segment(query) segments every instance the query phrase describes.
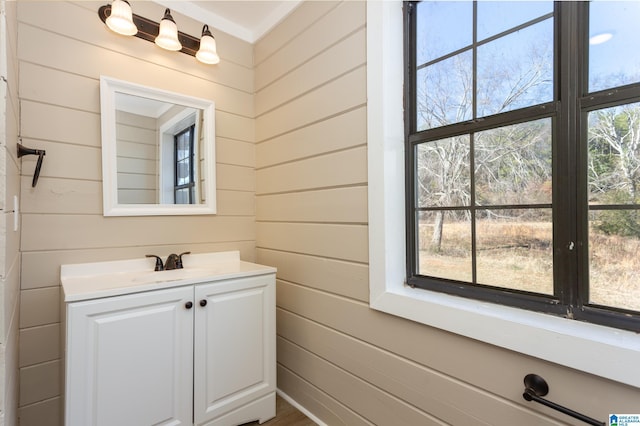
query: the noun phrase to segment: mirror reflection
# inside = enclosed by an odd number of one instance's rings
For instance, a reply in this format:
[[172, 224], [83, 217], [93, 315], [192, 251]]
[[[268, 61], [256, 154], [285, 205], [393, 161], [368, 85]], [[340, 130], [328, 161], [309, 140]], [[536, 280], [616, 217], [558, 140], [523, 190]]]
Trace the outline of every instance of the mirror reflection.
[[116, 93], [116, 127], [118, 200], [118, 204], [198, 204], [204, 201], [201, 191], [200, 164], [204, 159], [200, 156], [202, 140], [201, 129], [202, 112], [197, 109], [122, 93]]
[[215, 213], [214, 137], [213, 132], [214, 107], [213, 102], [102, 77], [101, 81], [104, 205], [105, 215], [186, 214]]

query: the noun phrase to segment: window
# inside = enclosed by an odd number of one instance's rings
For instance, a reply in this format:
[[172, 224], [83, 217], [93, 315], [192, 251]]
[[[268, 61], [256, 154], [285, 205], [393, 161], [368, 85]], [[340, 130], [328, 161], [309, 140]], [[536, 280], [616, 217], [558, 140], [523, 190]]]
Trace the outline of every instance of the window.
[[196, 202], [195, 197], [195, 180], [194, 161], [195, 157], [194, 150], [194, 137], [195, 125], [191, 125], [178, 133], [174, 135], [174, 157], [175, 161], [174, 186], [174, 194], [175, 204], [193, 204]]
[[640, 38], [640, 30], [632, 18], [640, 15], [640, 2], [454, 2], [424, 1], [405, 3], [405, 74], [407, 282], [410, 286], [636, 331], [640, 329], [640, 176], [640, 54], [634, 43]]
[[201, 155], [199, 151], [199, 135], [201, 130], [199, 114], [195, 108], [181, 107], [172, 109], [163, 115], [159, 133], [160, 143], [160, 156], [159, 160], [161, 169], [160, 180], [160, 204], [191, 205], [199, 204], [203, 202], [201, 191], [202, 187], [198, 177], [201, 172], [198, 168], [201, 164]]

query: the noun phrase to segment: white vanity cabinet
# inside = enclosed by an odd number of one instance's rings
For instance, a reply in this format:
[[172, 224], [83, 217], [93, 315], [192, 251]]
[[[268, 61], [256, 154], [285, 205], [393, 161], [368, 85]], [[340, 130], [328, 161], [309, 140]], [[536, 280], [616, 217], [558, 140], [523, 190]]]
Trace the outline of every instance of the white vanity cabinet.
[[66, 400], [66, 425], [188, 425], [192, 423], [191, 395], [189, 391], [192, 382], [193, 368], [193, 312], [185, 309], [184, 305], [193, 299], [193, 287], [171, 289], [71, 303], [67, 307]]
[[105, 292], [103, 285], [88, 298], [74, 293], [72, 287], [66, 294], [66, 359], [65, 426], [224, 425], [236, 425], [256, 420], [263, 422], [275, 415], [275, 270], [263, 266], [248, 275], [237, 273], [210, 275], [203, 279], [191, 277], [185, 266], [187, 278], [155, 284], [152, 289], [128, 288], [124, 291], [109, 289], [106, 296], [94, 297]]
[[[196, 425], [235, 425], [258, 419], [265, 420], [275, 416], [276, 355], [275, 350], [275, 275], [270, 275], [195, 286], [194, 367], [194, 421]], [[225, 416], [228, 411], [242, 407], [244, 412], [231, 413]], [[207, 422], [219, 417], [220, 421]]]

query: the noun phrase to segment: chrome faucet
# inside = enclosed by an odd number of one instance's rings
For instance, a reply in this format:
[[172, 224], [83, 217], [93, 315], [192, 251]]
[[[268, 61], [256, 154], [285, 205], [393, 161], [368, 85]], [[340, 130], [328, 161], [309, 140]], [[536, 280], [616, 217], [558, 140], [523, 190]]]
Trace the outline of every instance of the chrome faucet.
[[166, 270], [181, 269], [183, 268], [182, 257], [184, 255], [192, 253], [190, 252], [184, 252], [178, 255], [174, 253], [170, 254], [167, 259], [165, 263], [163, 264], [162, 260], [159, 256], [155, 255], [146, 255], [146, 257], [154, 257], [156, 260], [155, 267], [154, 271], [161, 271]]

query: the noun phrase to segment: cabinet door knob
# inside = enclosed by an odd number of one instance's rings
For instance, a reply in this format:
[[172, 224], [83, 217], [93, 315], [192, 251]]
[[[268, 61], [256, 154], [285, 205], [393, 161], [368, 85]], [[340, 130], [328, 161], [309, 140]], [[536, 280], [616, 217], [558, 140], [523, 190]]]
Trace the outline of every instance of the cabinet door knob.
[[185, 303], [185, 308], [187, 309], [191, 309], [193, 307], [193, 303], [190, 301], [189, 301]]
[[207, 305], [207, 301], [206, 299], [202, 299], [199, 303], [201, 307], [202, 306], [203, 307]]

